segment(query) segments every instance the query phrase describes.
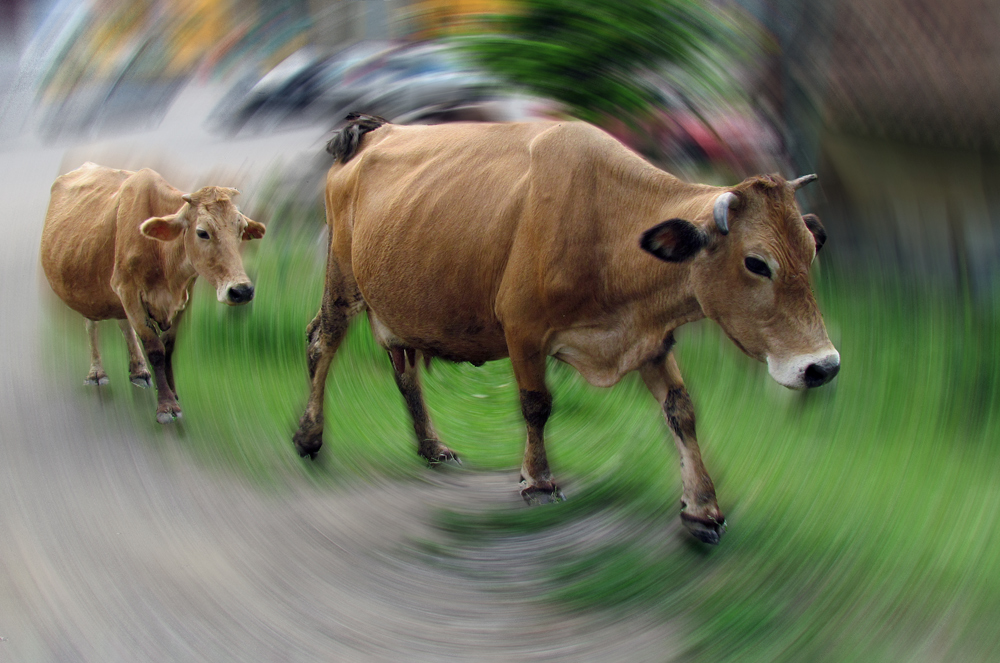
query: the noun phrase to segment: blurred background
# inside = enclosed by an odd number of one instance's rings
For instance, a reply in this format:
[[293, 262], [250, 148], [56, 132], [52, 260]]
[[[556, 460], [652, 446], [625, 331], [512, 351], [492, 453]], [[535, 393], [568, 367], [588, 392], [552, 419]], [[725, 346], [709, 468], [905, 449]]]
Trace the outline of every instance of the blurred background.
[[[255, 660], [1000, 661], [1000, 527], [1000, 379], [1000, 40], [1000, 11], [984, 0], [937, 3], [911, 0], [5, 0], [0, 3], [0, 184], [5, 202], [1, 254], [3, 477], [0, 481], [0, 661]], [[298, 459], [289, 440], [307, 396], [302, 332], [321, 300], [326, 243], [320, 186], [330, 161], [322, 147], [348, 111], [374, 113], [399, 123], [579, 118], [602, 127], [660, 167], [691, 181], [733, 185], [750, 174], [820, 175], [799, 197], [803, 211], [819, 214], [830, 237], [813, 271], [814, 287], [844, 364], [834, 383], [808, 394], [784, 391], [707, 321], [683, 327], [676, 352], [699, 416], [699, 438], [731, 529], [718, 548], [706, 549], [678, 528], [679, 476], [675, 451], [656, 405], [635, 378], [608, 390], [592, 389], [564, 365], [549, 367], [555, 405], [548, 432], [550, 458], [569, 500], [529, 510], [515, 493], [524, 431], [508, 361], [473, 367], [436, 363], [424, 379], [427, 401], [446, 443], [459, 451], [466, 464], [432, 471], [418, 464], [388, 361], [358, 323], [337, 356], [328, 387], [326, 446], [315, 464]], [[258, 295], [250, 307], [223, 311], [200, 283], [181, 334], [175, 363], [187, 418], [165, 429], [148, 417], [156, 396], [128, 385], [124, 347], [109, 326], [103, 343], [111, 386], [85, 389], [86, 337], [81, 319], [53, 299], [37, 267], [37, 247], [52, 180], [87, 160], [122, 168], [154, 167], [182, 190], [212, 184], [241, 187], [240, 208], [269, 229], [244, 255]]]

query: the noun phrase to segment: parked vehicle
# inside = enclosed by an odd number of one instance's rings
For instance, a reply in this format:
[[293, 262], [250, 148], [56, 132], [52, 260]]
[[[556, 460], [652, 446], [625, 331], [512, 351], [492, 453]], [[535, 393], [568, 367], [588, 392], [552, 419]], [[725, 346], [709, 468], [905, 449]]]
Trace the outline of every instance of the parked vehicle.
[[450, 109], [495, 98], [499, 88], [495, 81], [465, 62], [444, 44], [389, 46], [383, 43], [362, 43], [333, 56], [319, 56], [309, 49], [298, 50], [258, 80], [245, 79], [237, 83], [213, 111], [211, 121], [216, 129], [233, 134], [242, 132], [255, 133], [326, 121], [337, 121], [352, 110], [395, 120], [404, 117], [409, 121], [419, 119], [423, 113], [439, 114]]

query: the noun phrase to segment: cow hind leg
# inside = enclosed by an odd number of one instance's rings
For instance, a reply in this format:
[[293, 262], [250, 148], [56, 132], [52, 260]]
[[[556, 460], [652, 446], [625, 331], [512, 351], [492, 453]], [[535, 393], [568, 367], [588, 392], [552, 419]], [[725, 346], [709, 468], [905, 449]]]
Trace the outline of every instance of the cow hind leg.
[[455, 452], [441, 443], [426, 410], [419, 381], [416, 349], [393, 346], [387, 350], [393, 366], [395, 381], [403, 397], [412, 420], [418, 444], [418, 454], [432, 466], [448, 461], [461, 462]]
[[[331, 362], [348, 328], [349, 323], [356, 311], [344, 297], [331, 295], [329, 280], [320, 311], [307, 326], [306, 333], [307, 346], [306, 351], [307, 366], [310, 383], [310, 393], [306, 408], [300, 419], [298, 428], [293, 437], [293, 443], [300, 456], [315, 458], [322, 445], [324, 422], [324, 412], [325, 384]], [[360, 292], [349, 300], [361, 302]]]
[[85, 379], [84, 384], [89, 385], [105, 385], [109, 383], [109, 379], [104, 370], [102, 364], [99, 347], [99, 335], [97, 322], [87, 318], [85, 321], [90, 346], [91, 364], [89, 371]]
[[131, 383], [137, 387], [146, 388], [152, 388], [152, 379], [140, 346], [134, 330], [127, 319], [117, 321], [126, 343], [129, 359], [129, 374]]

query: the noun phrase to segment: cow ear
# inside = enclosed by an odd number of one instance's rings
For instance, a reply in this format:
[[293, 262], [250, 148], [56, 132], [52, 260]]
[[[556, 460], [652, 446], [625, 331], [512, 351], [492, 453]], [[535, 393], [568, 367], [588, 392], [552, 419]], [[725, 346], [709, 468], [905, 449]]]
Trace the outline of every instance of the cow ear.
[[140, 232], [144, 235], [151, 238], [166, 242], [172, 241], [181, 235], [186, 225], [180, 214], [176, 214], [168, 217], [157, 217], [151, 218], [142, 223], [140, 227]]
[[817, 254], [822, 247], [826, 243], [827, 236], [825, 229], [817, 216], [813, 214], [806, 214], [802, 217], [807, 227], [814, 237]]
[[244, 216], [243, 218], [247, 221], [247, 226], [243, 229], [242, 240], [259, 239], [265, 235], [266, 229], [264, 225], [258, 222], [252, 220]]
[[691, 258], [708, 244], [707, 234], [690, 222], [679, 218], [675, 218], [660, 223], [643, 233], [640, 243], [640, 247], [662, 260], [669, 262], [682, 262]]

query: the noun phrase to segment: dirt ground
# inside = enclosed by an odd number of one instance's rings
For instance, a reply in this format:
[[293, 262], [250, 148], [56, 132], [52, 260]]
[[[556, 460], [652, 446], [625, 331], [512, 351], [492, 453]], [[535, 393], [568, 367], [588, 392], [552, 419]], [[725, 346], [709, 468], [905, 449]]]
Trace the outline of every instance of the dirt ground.
[[37, 267], [37, 246], [51, 182], [59, 172], [86, 160], [121, 159], [119, 166], [157, 165], [195, 176], [219, 167], [252, 183], [279, 158], [319, 149], [317, 133], [288, 134], [266, 141], [226, 143], [185, 128], [183, 114], [171, 113], [157, 132], [109, 141], [45, 147], [21, 138], [0, 146], [0, 225], [0, 340], [0, 661], [152, 661], [665, 661], [676, 651], [675, 626], [638, 613], [565, 614], [539, 600], [534, 571], [551, 555], [567, 554], [598, 536], [584, 525], [443, 560], [417, 542], [448, 544], [430, 523], [433, 509], [476, 501], [516, 505], [516, 472], [494, 474], [457, 470], [430, 472], [424, 481], [410, 485], [352, 487], [337, 493], [304, 488], [296, 492], [264, 493], [247, 483], [210, 474], [164, 440], [145, 439], [124, 427], [83, 425], [100, 413], [81, 383], [57, 383], [45, 368], [43, 283]]

